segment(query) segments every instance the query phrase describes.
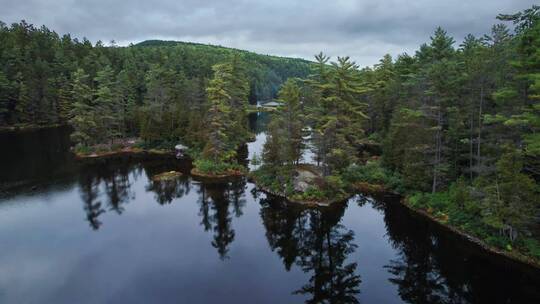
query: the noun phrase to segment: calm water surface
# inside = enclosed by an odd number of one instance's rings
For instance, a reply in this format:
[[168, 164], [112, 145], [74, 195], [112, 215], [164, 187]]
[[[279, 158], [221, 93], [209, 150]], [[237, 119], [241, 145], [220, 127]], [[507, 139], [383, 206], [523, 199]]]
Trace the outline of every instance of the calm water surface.
[[[0, 192], [0, 303], [385, 303], [540, 303], [539, 274], [485, 254], [473, 246], [408, 212], [391, 197], [372, 198], [359, 195], [342, 204], [323, 209], [309, 209], [289, 204], [256, 191], [253, 184], [241, 179], [220, 184], [198, 181], [188, 176], [189, 164], [177, 161], [118, 161], [106, 164], [82, 165], [74, 163], [69, 153], [69, 129], [53, 129], [14, 135], [0, 135]], [[264, 118], [253, 116], [250, 123], [258, 133], [257, 141], [249, 145], [248, 154], [259, 153], [264, 139]], [[151, 176], [169, 170], [179, 170], [187, 174], [176, 182], [152, 182]]]

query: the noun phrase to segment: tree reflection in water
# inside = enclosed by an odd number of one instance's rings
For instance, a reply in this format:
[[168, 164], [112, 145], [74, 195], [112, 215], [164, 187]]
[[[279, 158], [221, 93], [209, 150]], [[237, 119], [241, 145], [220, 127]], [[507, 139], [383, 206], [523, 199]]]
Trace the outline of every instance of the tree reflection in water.
[[107, 205], [110, 210], [114, 211], [120, 215], [124, 210], [124, 204], [129, 202], [131, 193], [130, 191], [131, 183], [129, 178], [129, 174], [132, 170], [133, 166], [126, 165], [112, 166], [99, 165], [90, 167], [91, 170], [83, 170], [79, 178], [80, 191], [83, 202], [87, 220], [93, 230], [98, 230], [102, 224], [98, 219], [100, 215], [106, 212], [102, 203], [103, 200], [98, 200], [101, 196], [100, 187], [103, 187], [103, 193], [105, 196]]
[[346, 229], [340, 222], [348, 203], [336, 204], [327, 208], [306, 208], [302, 206], [289, 204], [275, 198], [264, 198], [260, 200], [261, 206], [261, 217], [266, 229], [266, 235], [271, 248], [276, 251], [282, 259], [286, 269], [290, 270], [294, 263], [305, 272], [312, 274], [308, 282], [293, 293], [309, 296], [305, 303], [358, 303], [357, 295], [359, 294], [360, 276], [356, 273], [357, 263], [346, 263], [347, 257], [354, 252], [357, 246], [353, 244], [354, 232]]
[[175, 199], [181, 198], [185, 195], [189, 194], [190, 190], [190, 182], [188, 176], [182, 176], [175, 179], [159, 181], [153, 181], [151, 177], [164, 172], [170, 171], [170, 167], [166, 167], [161, 163], [145, 163], [143, 164], [148, 180], [148, 184], [145, 191], [154, 192], [156, 201], [161, 205], [170, 204]]
[[199, 213], [201, 217], [201, 224], [206, 232], [212, 230], [214, 234], [212, 246], [216, 248], [221, 259], [228, 259], [229, 246], [235, 238], [235, 232], [232, 226], [232, 212], [237, 217], [242, 216], [242, 209], [245, 205], [244, 191], [246, 183], [245, 178], [239, 178], [226, 183], [199, 183], [198, 195]]
[[185, 177], [170, 181], [156, 182], [152, 181], [151, 177], [159, 173], [170, 170], [170, 163], [164, 162], [145, 162], [137, 164], [138, 163], [122, 162], [89, 165], [83, 170], [79, 177], [79, 182], [81, 195], [87, 220], [93, 230], [98, 230], [103, 223], [98, 218], [107, 211], [102, 202], [106, 202], [107, 209], [121, 215], [125, 210], [125, 206], [130, 200], [135, 198], [135, 193], [130, 190], [132, 183], [130, 178], [135, 179], [144, 172], [148, 179], [148, 184], [145, 189], [147, 191], [155, 193], [155, 199], [161, 205], [166, 204], [189, 193], [190, 187], [189, 179]]
[[489, 261], [479, 254], [479, 250], [456, 236], [442, 230], [424, 219], [414, 215], [408, 210], [396, 203], [381, 204], [384, 210], [386, 227], [391, 244], [399, 253], [399, 257], [391, 261], [385, 267], [392, 276], [389, 281], [397, 285], [400, 298], [409, 303], [527, 303], [527, 299], [537, 298], [538, 294], [526, 294], [533, 290], [537, 290], [531, 284], [536, 281], [506, 267], [501, 267]]

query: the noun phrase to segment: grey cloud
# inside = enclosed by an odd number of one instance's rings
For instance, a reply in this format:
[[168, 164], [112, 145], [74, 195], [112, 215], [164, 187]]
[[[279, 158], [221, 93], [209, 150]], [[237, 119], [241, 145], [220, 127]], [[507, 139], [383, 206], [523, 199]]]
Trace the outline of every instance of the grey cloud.
[[442, 26], [459, 41], [468, 33], [480, 35], [488, 32], [498, 13], [511, 13], [530, 7], [535, 0], [379, 0], [340, 0], [330, 1], [316, 0], [312, 1], [262, 0], [251, 1], [243, 0], [208, 0], [204, 1], [190, 0], [135, 1], [107, 0], [84, 1], [80, 0], [0, 0], [0, 20], [9, 23], [24, 19], [36, 25], [43, 24], [61, 34], [70, 32], [74, 37], [86, 37], [92, 41], [102, 40], [106, 42], [114, 39], [123, 44], [157, 38], [194, 41], [204, 43], [218, 44], [270, 54], [301, 57], [311, 59], [313, 54], [321, 50], [333, 55], [349, 55], [361, 65], [372, 65], [387, 52], [394, 55], [404, 52], [414, 52], [420, 43], [428, 41], [435, 27]]

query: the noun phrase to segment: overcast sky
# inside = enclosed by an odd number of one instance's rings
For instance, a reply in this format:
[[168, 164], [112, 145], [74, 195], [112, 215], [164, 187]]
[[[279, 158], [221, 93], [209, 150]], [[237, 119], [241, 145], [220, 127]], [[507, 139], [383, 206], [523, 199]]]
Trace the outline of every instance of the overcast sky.
[[496, 21], [495, 16], [499, 13], [512, 13], [530, 7], [537, 1], [531, 0], [318, 0], [311, 1], [275, 0], [95, 0], [0, 0], [0, 20], [8, 24], [23, 19], [36, 25], [44, 25], [61, 34], [71, 33], [73, 37], [86, 37], [94, 42], [100, 40], [107, 42], [114, 39], [120, 46], [149, 39], [164, 39], [216, 44], [254, 51], [259, 53], [312, 59], [313, 54], [322, 51], [332, 56], [349, 55], [361, 66], [375, 64], [386, 52], [395, 55], [405, 52], [413, 53], [421, 43], [428, 41], [435, 27], [442, 26], [459, 42], [468, 33], [480, 35], [488, 32]]

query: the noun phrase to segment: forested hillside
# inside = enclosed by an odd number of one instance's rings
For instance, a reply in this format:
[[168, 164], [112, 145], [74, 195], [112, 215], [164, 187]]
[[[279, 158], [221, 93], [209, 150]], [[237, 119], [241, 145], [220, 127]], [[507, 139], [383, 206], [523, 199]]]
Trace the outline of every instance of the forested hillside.
[[[246, 71], [249, 84], [249, 99], [251, 103], [272, 98], [283, 81], [290, 77], [306, 76], [309, 71], [309, 62], [304, 60], [262, 55], [223, 47], [189, 43], [158, 41], [147, 41], [127, 47], [107, 46], [100, 42], [93, 44], [85, 39], [80, 40], [69, 35], [60, 36], [44, 26], [38, 28], [23, 21], [9, 26], [0, 22], [0, 127], [16, 125], [43, 125], [64, 124], [71, 120], [77, 111], [87, 111], [82, 101], [87, 100], [87, 105], [99, 116], [113, 113], [120, 132], [135, 132], [139, 125], [137, 115], [144, 115], [145, 107], [157, 107], [170, 113], [182, 109], [190, 109], [205, 101], [205, 90], [208, 80], [213, 75], [212, 66], [238, 55], [241, 64], [250, 67]], [[153, 99], [154, 94], [161, 94], [161, 98]]]

